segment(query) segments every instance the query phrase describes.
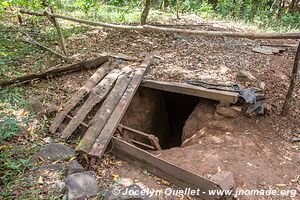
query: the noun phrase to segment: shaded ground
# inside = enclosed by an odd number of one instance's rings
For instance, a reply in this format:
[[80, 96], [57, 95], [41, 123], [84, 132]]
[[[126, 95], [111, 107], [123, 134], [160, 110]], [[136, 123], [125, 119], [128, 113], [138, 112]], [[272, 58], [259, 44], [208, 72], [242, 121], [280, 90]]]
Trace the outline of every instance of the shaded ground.
[[[263, 117], [256, 117], [248, 118], [243, 116], [231, 122], [238, 127], [229, 134], [208, 135], [204, 137], [201, 144], [184, 148], [175, 148], [159, 152], [159, 156], [168, 160], [173, 163], [206, 177], [210, 174], [216, 173], [219, 166], [223, 171], [228, 170], [233, 172], [239, 188], [259, 188], [276, 187], [276, 184], [285, 184], [284, 188], [291, 188], [300, 190], [299, 182], [293, 183], [289, 182], [299, 174], [299, 145], [291, 143], [285, 140], [291, 136], [290, 132], [299, 126], [300, 118], [300, 90], [298, 81], [295, 90], [291, 111], [286, 118], [278, 115], [282, 106], [287, 88], [295, 50], [291, 47], [279, 55], [265, 55], [252, 52], [252, 48], [261, 42], [252, 40], [208, 37], [186, 36], [175, 34], [163, 34], [132, 32], [122, 32], [114, 30], [102, 29], [99, 30], [92, 30], [80, 36], [74, 36], [67, 39], [67, 47], [70, 54], [76, 59], [91, 58], [103, 53], [121, 53], [134, 56], [141, 56], [146, 52], [151, 52], [159, 57], [147, 73], [146, 77], [157, 80], [183, 81], [188, 79], [224, 83], [237, 83], [250, 86], [261, 87], [261, 82], [265, 84], [265, 93], [270, 110], [269, 114]], [[19, 88], [26, 90], [26, 96], [35, 96], [42, 100], [44, 104], [52, 104], [60, 106], [81, 86], [92, 73], [92, 71], [87, 71], [52, 79], [33, 82]], [[110, 185], [113, 181], [111, 177], [112, 173], [116, 173], [133, 178], [137, 177], [153, 188], [157, 187], [159, 183], [155, 180], [143, 178], [143, 172], [138, 172], [141, 175], [126, 173], [132, 169], [126, 165], [123, 170], [119, 169], [110, 170], [99, 173], [100, 177], [108, 177], [103, 179], [103, 185]], [[235, 74], [241, 70], [249, 70], [258, 80], [245, 83], [237, 82]], [[203, 30], [229, 30], [234, 31], [239, 29], [222, 25], [192, 27]], [[204, 22], [199, 19], [182, 19], [182, 21], [171, 21], [167, 23], [184, 23], [188, 21], [192, 24]], [[28, 58], [23, 62], [25, 68], [38, 60], [33, 56]], [[287, 40], [285, 41], [263, 41], [271, 43], [295, 43], [295, 41]], [[129, 64], [136, 65], [138, 63], [129, 63], [118, 60], [118, 67]], [[58, 63], [58, 59], [50, 60], [48, 67]], [[228, 68], [227, 72], [221, 72], [224, 67]]]

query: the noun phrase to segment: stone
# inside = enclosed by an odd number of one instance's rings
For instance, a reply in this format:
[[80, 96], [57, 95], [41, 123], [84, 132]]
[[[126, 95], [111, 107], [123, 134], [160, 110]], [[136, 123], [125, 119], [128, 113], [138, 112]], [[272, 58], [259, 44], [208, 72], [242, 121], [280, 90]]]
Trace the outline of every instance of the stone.
[[37, 114], [42, 114], [46, 113], [46, 109], [45, 108], [39, 99], [35, 97], [30, 97], [28, 100], [27, 109], [31, 112], [33, 112]]
[[211, 176], [210, 179], [214, 182], [220, 185], [223, 190], [229, 190], [235, 187], [236, 187], [236, 183], [232, 172], [228, 171], [221, 171]]
[[253, 76], [249, 71], [243, 70], [238, 72], [237, 72], [236, 76], [237, 80], [241, 81], [242, 82], [249, 82], [257, 80], [256, 77]]
[[182, 141], [184, 141], [192, 137], [198, 131], [206, 126], [206, 123], [211, 121], [214, 119], [215, 107], [215, 106], [211, 101], [202, 99], [199, 103], [198, 103], [186, 121], [182, 132]]
[[[149, 196], [145, 195], [141, 195], [142, 188], [135, 184], [121, 190], [117, 188], [113, 188], [108, 190], [105, 195], [105, 199], [108, 200], [149, 200], [154, 199]], [[135, 191], [136, 194], [139, 194], [137, 195], [131, 195], [126, 191]]]
[[221, 106], [218, 105], [216, 109], [216, 113], [217, 113], [225, 117], [232, 118], [238, 117], [240, 114], [242, 110], [242, 107], [238, 106], [231, 106], [227, 107]]
[[68, 200], [74, 200], [85, 199], [91, 197], [97, 196], [100, 192], [98, 184], [98, 181], [94, 172], [92, 171], [85, 171], [87, 172], [75, 173], [70, 175], [65, 179], [67, 194]]
[[38, 162], [39, 161], [52, 162], [60, 160], [64, 161], [65, 160], [69, 159], [74, 156], [75, 156], [75, 150], [63, 144], [57, 143], [52, 143], [50, 144], [49, 144], [43, 149], [32, 157], [29, 161], [30, 164], [34, 164]]
[[47, 108], [46, 112], [48, 117], [54, 117], [59, 110], [59, 107], [55, 105], [49, 105]]
[[71, 161], [68, 165], [68, 175], [75, 173], [77, 173], [85, 171], [85, 169], [75, 160]]

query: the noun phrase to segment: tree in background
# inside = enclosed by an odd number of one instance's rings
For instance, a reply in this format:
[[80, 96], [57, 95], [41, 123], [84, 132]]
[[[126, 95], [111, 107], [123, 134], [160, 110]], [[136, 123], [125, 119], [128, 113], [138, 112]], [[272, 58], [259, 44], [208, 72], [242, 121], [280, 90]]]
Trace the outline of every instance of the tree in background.
[[151, 5], [151, 0], [145, 0], [145, 4], [141, 17], [141, 25], [145, 25], [146, 23], [147, 17], [149, 13]]

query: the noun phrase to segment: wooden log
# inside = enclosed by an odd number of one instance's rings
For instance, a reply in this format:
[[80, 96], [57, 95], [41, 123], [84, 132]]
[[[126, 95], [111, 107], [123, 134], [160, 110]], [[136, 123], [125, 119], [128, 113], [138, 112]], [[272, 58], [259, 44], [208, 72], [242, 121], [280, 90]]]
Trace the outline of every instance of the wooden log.
[[0, 87], [2, 87], [18, 83], [25, 82], [36, 79], [41, 79], [46, 78], [51, 75], [57, 75], [62, 73], [78, 71], [84, 69], [91, 69], [99, 66], [104, 63], [108, 61], [108, 56], [101, 56], [94, 59], [83, 61], [73, 64], [68, 65], [61, 67], [50, 69], [46, 71], [27, 75], [20, 77], [15, 78], [11, 80], [0, 80]]
[[124, 74], [120, 75], [114, 87], [97, 112], [90, 123], [90, 126], [87, 131], [84, 135], [76, 149], [77, 151], [82, 152], [88, 153], [92, 147], [97, 138], [100, 134], [103, 128], [109, 120], [110, 116], [111, 116], [127, 88], [131, 81], [133, 73], [132, 74], [132, 69], [128, 67], [125, 72]]
[[136, 69], [134, 76], [131, 82], [119, 102], [97, 139], [89, 152], [89, 155], [93, 156], [98, 157], [100, 158], [103, 154], [112, 136], [121, 120], [125, 113], [128, 107], [140, 84], [145, 72], [150, 65], [151, 65], [153, 58], [153, 56], [147, 55], [143, 63], [141, 64], [140, 68]]
[[299, 39], [300, 37], [300, 32], [288, 33], [254, 33], [234, 32], [213, 31], [188, 30], [190, 29], [179, 29], [171, 28], [157, 27], [148, 25], [144, 25], [143, 28], [146, 30], [154, 32], [175, 33], [189, 35], [207, 36], [222, 37], [240, 38], [257, 39]]
[[289, 88], [288, 89], [285, 100], [283, 107], [282, 112], [281, 114], [285, 116], [288, 113], [289, 109], [292, 99], [293, 93], [295, 86], [299, 69], [300, 53], [300, 43], [299, 41], [295, 57], [293, 66], [292, 71]]
[[69, 123], [65, 129], [63, 130], [62, 135], [63, 138], [68, 138], [77, 128], [83, 121], [88, 114], [93, 108], [96, 105], [104, 99], [107, 95], [120, 74], [120, 70], [115, 69], [117, 70], [113, 70], [92, 89], [90, 94], [88, 98], [81, 107], [73, 118]]
[[[57, 14], [49, 13], [49, 16], [63, 19], [76, 22], [85, 24], [93, 26], [99, 26], [109, 28], [124, 30], [143, 30], [143, 28], [142, 26], [138, 26], [120, 25], [112, 24], [101, 22], [95, 22], [87, 20], [80, 19], [72, 17], [65, 16]], [[45, 13], [39, 13], [34, 11], [21, 10], [19, 11], [23, 14], [26, 14], [38, 16], [45, 16]]]
[[[80, 19], [57, 14], [49, 13], [50, 16], [67, 20], [85, 24], [93, 26], [98, 26], [116, 29], [131, 31], [129, 30], [142, 31], [160, 32], [167, 33], [174, 33], [192, 35], [204, 36], [225, 37], [239, 38], [258, 39], [300, 39], [300, 32], [284, 33], [256, 33], [234, 32], [212, 31], [205, 31], [185, 29], [166, 28], [160, 27], [151, 26], [147, 25], [141, 26], [119, 25], [100, 22], [94, 22], [87, 20]], [[23, 14], [26, 14], [38, 16], [45, 16], [45, 14], [32, 11], [21, 10], [20, 12]]]
[[90, 78], [78, 91], [75, 95], [73, 95], [71, 99], [66, 103], [64, 108], [60, 111], [59, 112], [53, 121], [50, 127], [49, 128], [49, 132], [53, 134], [55, 133], [57, 129], [61, 124], [65, 118], [65, 117], [79, 102], [82, 98], [88, 94], [91, 90], [106, 74], [109, 67], [111, 63], [109, 62], [107, 62], [96, 71]]
[[159, 81], [149, 80], [144, 80], [141, 86], [144, 87], [161, 90], [171, 92], [183, 94], [200, 97], [214, 100], [226, 102], [231, 103], [236, 103], [238, 99], [239, 93], [237, 92], [231, 92], [212, 89], [207, 89], [200, 86], [196, 86], [184, 83], [172, 82]]
[[200, 191], [198, 195], [194, 195], [202, 199], [209, 200], [216, 200], [221, 199], [221, 196], [213, 195], [209, 195], [209, 190], [221, 190], [221, 187], [217, 184], [211, 181], [197, 175], [171, 163], [164, 160], [150, 153], [124, 141], [115, 137], [113, 137], [110, 144], [112, 148], [112, 152], [115, 156], [147, 171], [157, 176], [165, 179], [169, 181], [173, 184], [179, 187], [184, 188], [188, 188]]

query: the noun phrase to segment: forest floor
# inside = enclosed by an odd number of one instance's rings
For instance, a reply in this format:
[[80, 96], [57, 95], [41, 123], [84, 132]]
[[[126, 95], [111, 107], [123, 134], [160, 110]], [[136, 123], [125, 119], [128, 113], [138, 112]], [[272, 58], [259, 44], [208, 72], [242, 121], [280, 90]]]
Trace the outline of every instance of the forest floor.
[[[146, 33], [132, 31], [126, 32], [102, 28], [96, 29], [84, 26], [74, 26], [65, 32], [68, 52], [74, 60], [81, 60], [95, 57], [101, 54], [125, 54], [129, 56], [142, 57], [146, 52], [153, 53], [157, 58], [145, 76], [150, 79], [174, 81], [197, 80], [210, 82], [231, 84], [236, 83], [246, 86], [261, 88], [265, 94], [269, 110], [267, 115], [250, 117], [242, 116], [229, 122], [235, 129], [229, 134], [206, 135], [200, 144], [182, 148], [178, 147], [153, 153], [160, 157], [204, 177], [208, 176], [220, 170], [233, 172], [238, 188], [252, 189], [265, 188], [295, 189], [300, 192], [300, 180], [294, 181], [300, 174], [299, 144], [287, 141], [293, 131], [299, 130], [300, 118], [300, 95], [299, 78], [296, 86], [290, 111], [286, 117], [279, 116], [289, 83], [289, 78], [296, 48], [286, 48], [284, 52], [272, 55], [267, 55], [253, 52], [252, 48], [262, 43], [273, 44], [297, 44], [292, 40], [256, 40], [190, 36], [185, 36], [176, 34]], [[50, 142], [60, 141], [57, 135], [51, 135], [46, 131], [54, 116], [38, 116], [26, 110], [26, 101], [30, 96], [38, 97], [46, 107], [61, 106], [92, 74], [93, 70], [70, 74], [56, 78], [38, 81], [33, 81], [24, 85], [6, 87], [1, 90], [1, 144], [0, 148], [1, 180], [0, 188], [3, 199], [34, 199], [62, 198], [53, 194], [47, 193], [47, 188], [42, 187], [36, 179], [28, 180], [26, 174], [30, 173], [27, 168], [28, 158], [46, 144]], [[65, 64], [62, 60], [33, 46], [21, 42], [22, 36], [15, 21], [5, 25], [1, 24], [1, 29], [5, 34], [0, 36], [3, 42], [10, 41], [8, 46], [6, 42], [2, 48], [10, 52], [2, 55], [1, 78], [5, 78], [37, 71]], [[164, 181], [124, 162], [120, 162], [110, 155], [105, 155], [98, 167], [94, 169], [100, 177], [100, 185], [103, 190], [115, 183], [114, 175], [133, 179], [148, 187], [157, 189], [168, 186]], [[173, 19], [157, 22], [155, 24], [161, 23], [178, 25], [203, 24], [191, 27], [198, 30], [244, 31], [236, 25], [224, 22], [206, 21], [195, 16], [186, 16], [179, 20]], [[37, 31], [41, 25], [29, 20], [20, 30], [36, 30], [31, 33], [41, 40], [48, 40], [55, 49], [59, 50], [54, 37], [42, 31]], [[248, 70], [256, 79], [245, 83], [237, 80], [236, 73], [242, 70]], [[117, 60], [113, 63], [118, 67], [126, 65], [138, 65], [139, 63]], [[287, 197], [276, 197], [272, 199], [287, 199]], [[249, 199], [258, 199], [258, 197], [250, 197]], [[299, 195], [294, 198], [299, 199]]]

